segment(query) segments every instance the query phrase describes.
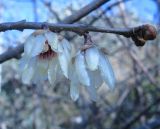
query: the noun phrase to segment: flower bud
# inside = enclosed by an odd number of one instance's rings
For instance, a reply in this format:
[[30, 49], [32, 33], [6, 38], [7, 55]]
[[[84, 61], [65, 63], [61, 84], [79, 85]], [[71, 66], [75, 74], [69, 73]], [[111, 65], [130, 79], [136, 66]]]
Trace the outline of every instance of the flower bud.
[[133, 41], [134, 41], [136, 46], [144, 46], [147, 40], [154, 40], [156, 38], [157, 32], [156, 28], [154, 26], [147, 24], [146, 25], [140, 26], [138, 30], [135, 32], [134, 31], [134, 35], [131, 37]]
[[144, 40], [154, 40], [156, 38], [157, 32], [156, 28], [154, 26], [147, 24], [143, 26], [143, 33], [142, 31]]

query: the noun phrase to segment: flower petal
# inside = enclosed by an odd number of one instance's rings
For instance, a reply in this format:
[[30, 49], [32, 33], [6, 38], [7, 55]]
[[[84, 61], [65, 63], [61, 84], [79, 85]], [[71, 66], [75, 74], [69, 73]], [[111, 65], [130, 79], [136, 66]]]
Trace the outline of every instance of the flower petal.
[[49, 61], [48, 76], [48, 79], [51, 85], [54, 85], [56, 80], [57, 70], [57, 60], [55, 59], [51, 59], [53, 60]]
[[27, 69], [27, 67], [29, 63], [30, 58], [24, 55], [19, 61], [19, 65], [20, 71], [23, 71], [26, 67]]
[[97, 101], [97, 95], [96, 88], [100, 86], [101, 84], [102, 86], [103, 81], [98, 70], [94, 71], [88, 71], [91, 81], [91, 86], [86, 88], [88, 89], [87, 90], [90, 96], [90, 97], [93, 101]]
[[99, 52], [97, 48], [96, 47], [92, 47], [88, 49], [85, 51], [85, 56], [87, 65], [90, 70], [92, 70], [92, 71], [97, 69], [98, 68], [99, 58]]
[[100, 56], [99, 67], [101, 75], [106, 83], [108, 84], [109, 88], [113, 89], [115, 86], [115, 78], [113, 70], [111, 65], [109, 61], [101, 51]]
[[67, 48], [69, 52], [70, 50], [71, 52], [71, 46], [68, 40], [64, 38], [63, 39], [61, 42], [63, 43], [63, 47]]
[[25, 84], [30, 84], [31, 83], [31, 79], [32, 79], [34, 73], [34, 69], [32, 67], [28, 67], [30, 68], [27, 68], [23, 71], [22, 76], [22, 82]]
[[50, 31], [49, 31], [45, 33], [45, 36], [48, 41], [49, 45], [51, 46], [52, 50], [57, 50], [58, 48], [58, 36], [54, 33]]
[[76, 56], [75, 61], [75, 67], [78, 78], [81, 83], [82, 84], [86, 86], [90, 86], [90, 79], [86, 69], [84, 56], [81, 52]]
[[71, 61], [71, 52], [68, 48], [68, 45], [66, 45], [66, 42], [62, 42], [62, 44], [61, 44], [63, 48], [63, 52], [67, 59], [68, 63]]
[[71, 82], [70, 89], [70, 95], [73, 101], [76, 101], [79, 97], [79, 91], [78, 82], [77, 84], [76, 80], [75, 80]]
[[35, 71], [37, 72], [35, 72], [33, 81], [37, 84], [37, 83], [41, 83], [46, 80], [47, 80], [48, 75], [47, 71], [48, 73], [48, 60], [44, 60], [38, 59], [37, 60]]
[[62, 76], [63, 74], [62, 75], [63, 72], [58, 61], [57, 62], [57, 68], [56, 81], [55, 83], [60, 82], [61, 82], [62, 79], [64, 79], [64, 76]]
[[32, 50], [35, 46], [36, 42], [35, 44], [34, 38], [36, 38], [32, 35], [30, 35], [26, 40], [24, 44], [24, 54], [28, 56], [31, 55]]
[[27, 66], [23, 69], [22, 76], [22, 82], [25, 84], [30, 84], [32, 79], [35, 72], [36, 59], [35, 58], [31, 58], [33, 59], [30, 59], [28, 66]]
[[70, 95], [72, 99], [72, 100], [76, 101], [79, 97], [79, 84], [80, 86], [79, 81], [77, 78], [77, 76], [74, 69], [73, 70], [73, 66], [71, 72], [72, 72], [70, 78], [71, 82], [70, 87]]
[[66, 78], [68, 78], [68, 66], [69, 64], [68, 59], [67, 59], [63, 49], [62, 44], [59, 43], [58, 46], [58, 50], [63, 51], [59, 53], [58, 52], [58, 57], [60, 65], [64, 75], [65, 75]]
[[32, 47], [31, 56], [32, 57], [39, 55], [42, 51], [43, 51], [46, 39], [45, 39], [44, 35], [36, 35], [34, 38], [34, 42], [33, 40], [34, 44], [34, 47]]
[[92, 84], [95, 88], [99, 88], [103, 83], [103, 80], [99, 71], [100, 70], [96, 70], [94, 71], [90, 71], [89, 73], [91, 80]]

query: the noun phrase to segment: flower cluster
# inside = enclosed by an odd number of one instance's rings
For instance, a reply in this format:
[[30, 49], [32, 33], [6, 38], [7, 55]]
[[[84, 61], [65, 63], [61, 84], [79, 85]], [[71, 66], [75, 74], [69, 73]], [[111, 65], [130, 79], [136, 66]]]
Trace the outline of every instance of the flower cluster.
[[92, 45], [90, 47], [84, 50], [79, 51], [75, 57], [74, 63], [71, 65], [72, 69], [72, 73], [70, 77], [71, 82], [70, 89], [70, 93], [71, 97], [73, 100], [77, 100], [79, 96], [79, 86], [82, 85], [86, 86], [88, 92], [91, 98], [91, 99], [95, 101], [97, 98], [96, 93], [96, 89], [100, 86], [102, 85], [103, 81], [108, 85], [110, 89], [113, 89], [115, 85], [115, 78], [110, 62], [109, 64], [109, 60], [105, 57], [104, 53], [99, 50], [96, 46]]
[[71, 55], [72, 49], [71, 45], [65, 38], [58, 34], [56, 34], [48, 30], [38, 30], [30, 35], [25, 42], [24, 49], [24, 54], [20, 62], [21, 71], [22, 77], [22, 81], [27, 84], [33, 83], [37, 84], [48, 80], [52, 86], [55, 83], [57, 76], [63, 76], [70, 80], [70, 96], [74, 101], [78, 99], [79, 95], [79, 90], [80, 86], [85, 86], [92, 100], [97, 100], [96, 94], [96, 90], [104, 81], [108, 85], [110, 89], [113, 89], [115, 85], [115, 77], [111, 65], [108, 60], [105, 56], [103, 52], [96, 46], [91, 43], [87, 48], [79, 50], [75, 56]]

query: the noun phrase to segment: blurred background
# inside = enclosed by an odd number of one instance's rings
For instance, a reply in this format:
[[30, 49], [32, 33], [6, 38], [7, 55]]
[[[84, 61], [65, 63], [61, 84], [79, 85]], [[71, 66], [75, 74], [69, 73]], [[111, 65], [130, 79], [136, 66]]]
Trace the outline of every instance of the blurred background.
[[[21, 82], [21, 78], [19, 73], [18, 60], [14, 59], [9, 60], [0, 65], [0, 83], [1, 87], [0, 98], [0, 129], [160, 129], [160, 46], [159, 44], [160, 38], [157, 34], [157, 39], [146, 43], [145, 47], [136, 47], [132, 40], [119, 36], [111, 34], [91, 33], [93, 42], [95, 42], [105, 52], [113, 67], [117, 81], [116, 89], [113, 91], [108, 90], [106, 85], [102, 85], [97, 91], [99, 97], [97, 102], [92, 102], [84, 90], [81, 90], [80, 98], [75, 102], [72, 101], [69, 94], [69, 83], [65, 80], [61, 80], [53, 87], [47, 85], [25, 85]], [[159, 29], [160, 17], [160, 0], [111, 0], [88, 15], [76, 22], [79, 23], [88, 24], [101, 27], [124, 28], [141, 25], [142, 24], [149, 23], [154, 25]], [[24, 20], [36, 22], [46, 22], [57, 23], [74, 13], [78, 10], [93, 1], [91, 0], [37, 0], [0, 0], [0, 22], [11, 22]], [[22, 44], [28, 35], [32, 33], [35, 30], [25, 30], [22, 32], [13, 30], [13, 31], [0, 32], [0, 54], [8, 50], [12, 50], [18, 45]], [[83, 38], [70, 32], [67, 32], [70, 42], [76, 46], [80, 46], [83, 42]]]

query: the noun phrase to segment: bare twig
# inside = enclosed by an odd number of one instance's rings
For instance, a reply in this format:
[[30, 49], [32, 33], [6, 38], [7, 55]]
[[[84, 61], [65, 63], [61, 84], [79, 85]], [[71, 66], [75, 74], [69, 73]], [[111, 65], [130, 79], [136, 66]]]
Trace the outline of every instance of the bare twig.
[[110, 1], [111, 0], [95, 0], [93, 1], [89, 4], [77, 11], [75, 13], [68, 17], [64, 19], [61, 23], [73, 23], [79, 20], [87, 15], [98, 8], [102, 5]]
[[[0, 63], [3, 63], [1, 62], [6, 61], [12, 58], [16, 58], [16, 59], [20, 58], [20, 52], [21, 54], [24, 50], [24, 46], [25, 45], [21, 44], [16, 47], [11, 49], [11, 48], [7, 51], [1, 54], [0, 57]], [[9, 52], [8, 53], [8, 51], [9, 51]]]
[[103, 28], [97, 27], [81, 24], [55, 24], [43, 22], [26, 22], [24, 19], [23, 21], [15, 22], [1, 23], [0, 26], [0, 32], [10, 30], [18, 30], [22, 31], [24, 29], [44, 29], [45, 26], [47, 26], [50, 30], [55, 32], [64, 31], [72, 31], [78, 33], [83, 34], [90, 31], [93, 32], [110, 33], [122, 35], [126, 37], [131, 37], [141, 31], [145, 31], [143, 30], [146, 25], [138, 26], [139, 27], [127, 28], [122, 29], [108, 28]]
[[[108, 2], [109, 0], [95, 0], [93, 1], [84, 7], [80, 9], [76, 12], [70, 16], [66, 18], [62, 21], [61, 22], [61, 23], [65, 23], [70, 24], [75, 22], [79, 20], [87, 15], [91, 12], [95, 10], [101, 6], [102, 5]], [[16, 55], [15, 53], [13, 57], [11, 53], [13, 53], [17, 50], [15, 49], [9, 50], [4, 53], [0, 55], [0, 63], [4, 63], [3, 62], [18, 56], [23, 52], [23, 49], [24, 45], [21, 46], [23, 47], [18, 46], [16, 47], [21, 48], [19, 52], [16, 52]]]
[[36, 21], [37, 23], [38, 19], [37, 6], [37, 1], [36, 0], [32, 0], [33, 6], [34, 19], [35, 23]]
[[[107, 6], [103, 11], [101, 8], [101, 12], [98, 14], [96, 15], [98, 16], [91, 16], [92, 20], [86, 24], [90, 25], [93, 25], [97, 20], [101, 19], [102, 16], [108, 11], [112, 8], [116, 6], [122, 2], [126, 2], [131, 0], [122, 0], [120, 1], [115, 1], [115, 2], [108, 5]], [[71, 36], [67, 37], [67, 39], [72, 40], [77, 36], [76, 34], [74, 35], [70, 37]]]
[[48, 1], [41, 0], [44, 4], [55, 17], [58, 22], [59, 22], [61, 21], [60, 17], [59, 17], [57, 12], [53, 9], [52, 10], [51, 3], [52, 2], [46, 2]]

